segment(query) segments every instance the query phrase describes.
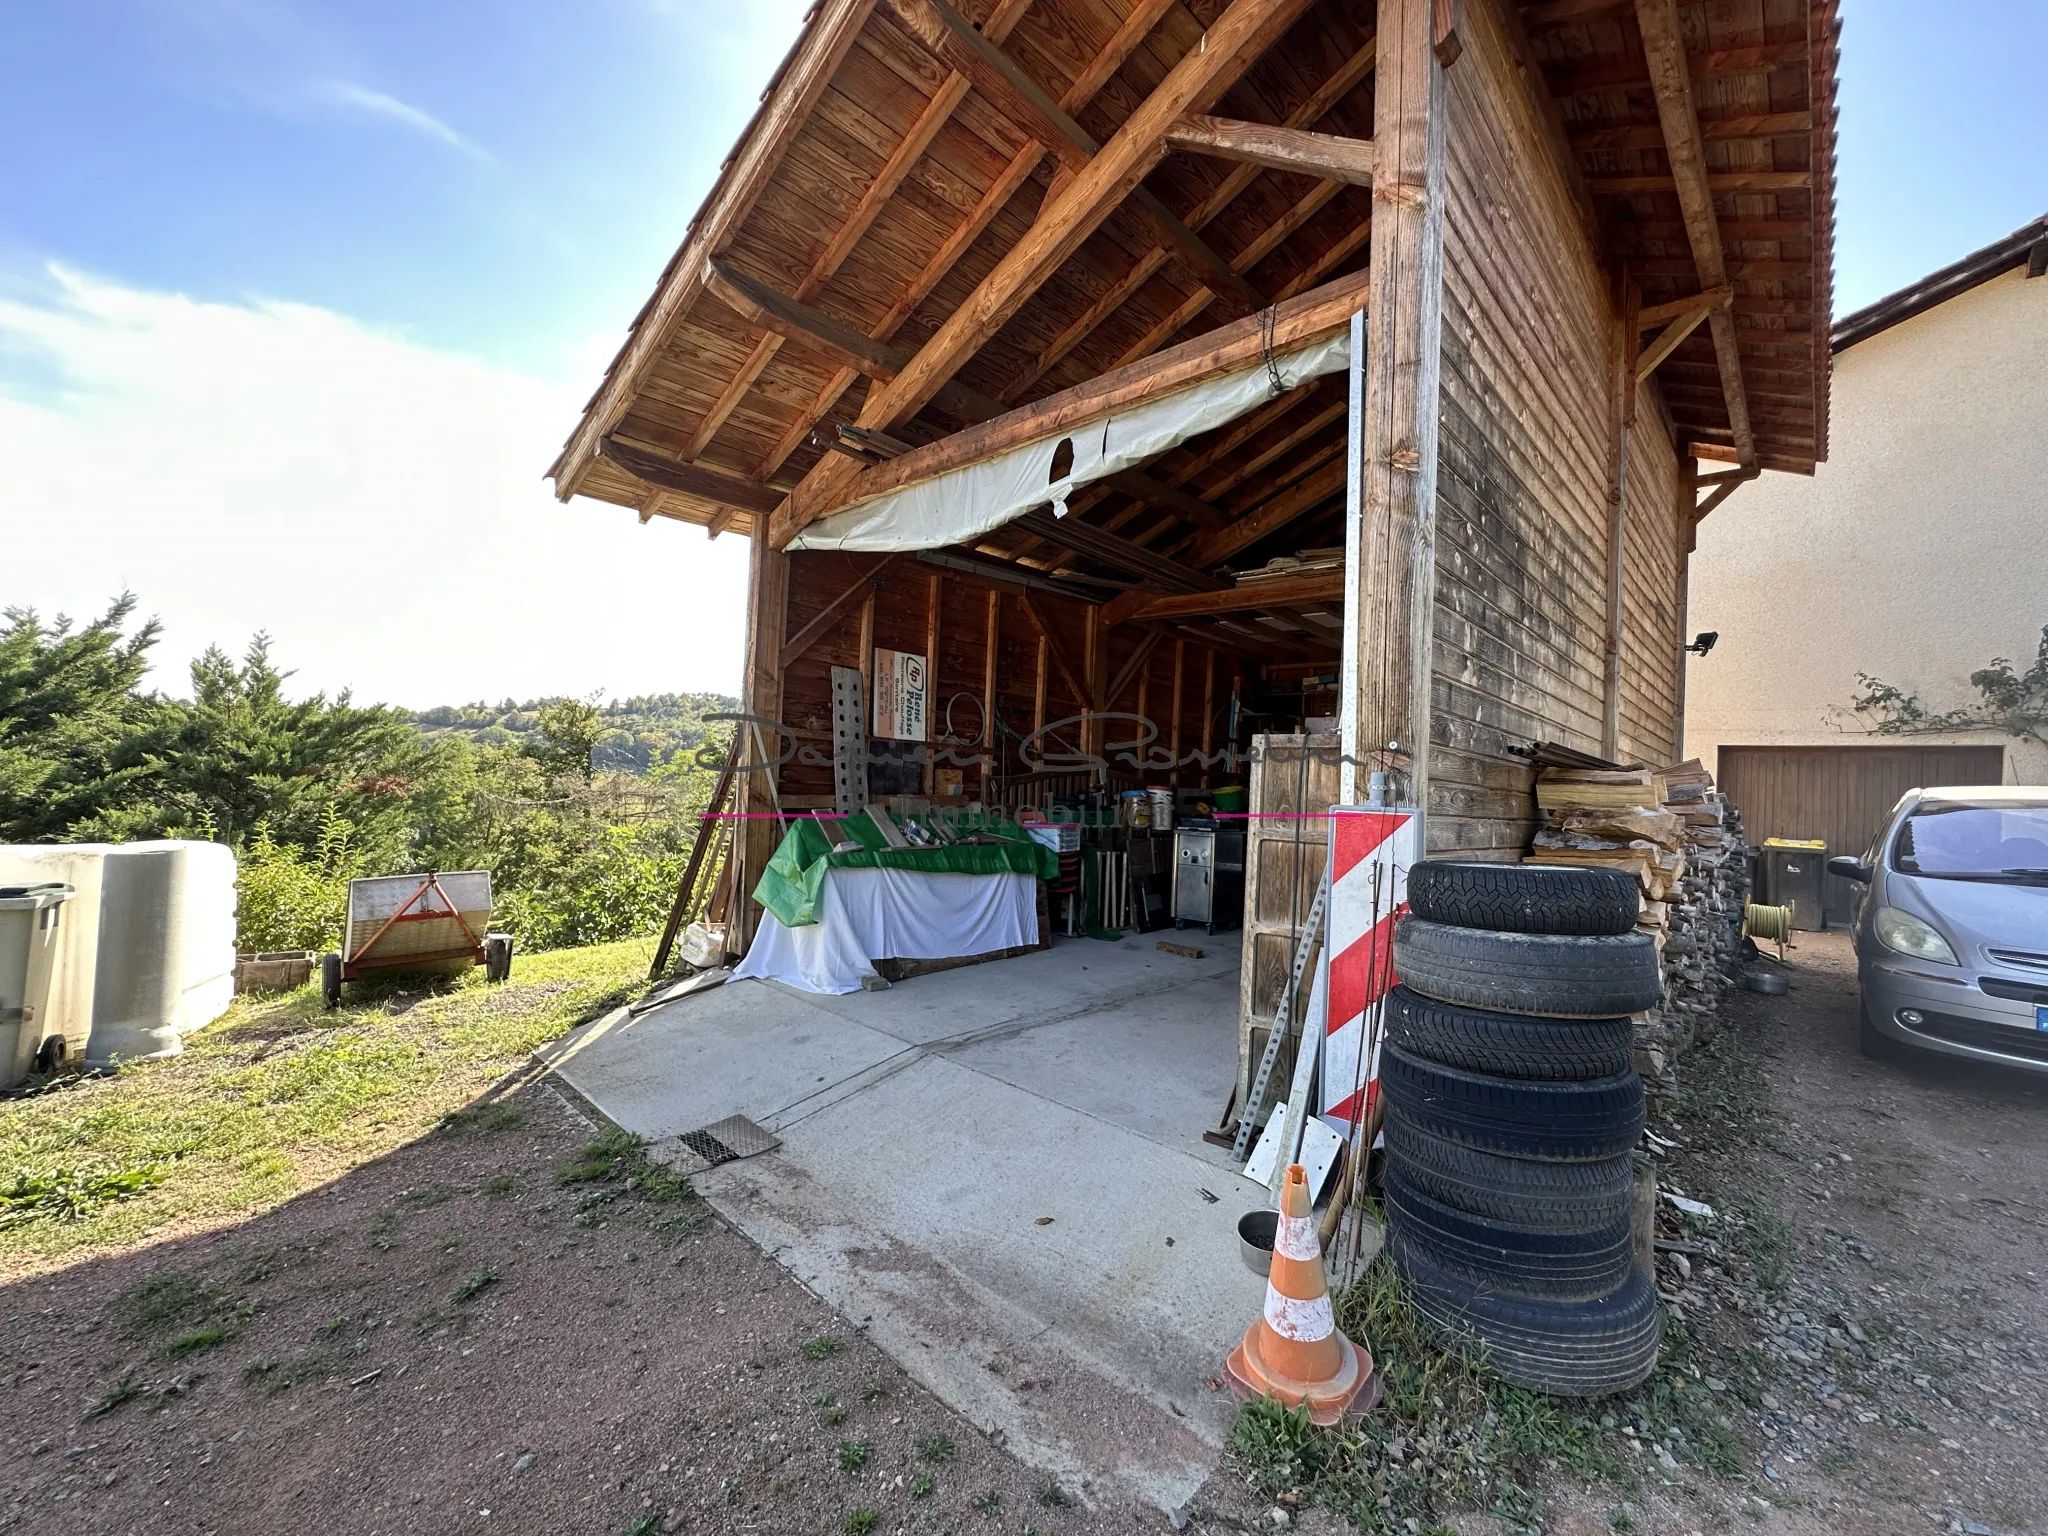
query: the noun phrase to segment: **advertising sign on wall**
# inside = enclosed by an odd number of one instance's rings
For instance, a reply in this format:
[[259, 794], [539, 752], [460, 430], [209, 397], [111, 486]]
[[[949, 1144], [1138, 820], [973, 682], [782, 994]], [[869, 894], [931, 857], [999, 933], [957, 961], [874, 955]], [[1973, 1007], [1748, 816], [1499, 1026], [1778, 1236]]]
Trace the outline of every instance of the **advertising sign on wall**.
[[879, 649], [874, 654], [873, 735], [883, 739], [927, 741], [927, 658], [921, 654]]

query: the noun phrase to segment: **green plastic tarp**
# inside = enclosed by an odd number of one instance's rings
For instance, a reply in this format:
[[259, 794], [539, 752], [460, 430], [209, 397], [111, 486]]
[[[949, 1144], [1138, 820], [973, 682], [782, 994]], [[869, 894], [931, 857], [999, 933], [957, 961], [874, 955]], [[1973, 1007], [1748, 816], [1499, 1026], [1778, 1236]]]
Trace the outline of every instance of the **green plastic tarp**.
[[[931, 848], [890, 849], [880, 830], [865, 814], [849, 817], [805, 816], [796, 820], [770, 860], [752, 895], [787, 928], [814, 924], [826, 874], [833, 868], [894, 868], [930, 873], [998, 874], [1015, 872], [1049, 880], [1058, 876], [1058, 855], [1003, 817], [989, 815], [952, 822], [961, 832], [976, 832], [1002, 841], [969, 843], [959, 842]], [[851, 840], [860, 844], [860, 849], [834, 853], [833, 845]]]

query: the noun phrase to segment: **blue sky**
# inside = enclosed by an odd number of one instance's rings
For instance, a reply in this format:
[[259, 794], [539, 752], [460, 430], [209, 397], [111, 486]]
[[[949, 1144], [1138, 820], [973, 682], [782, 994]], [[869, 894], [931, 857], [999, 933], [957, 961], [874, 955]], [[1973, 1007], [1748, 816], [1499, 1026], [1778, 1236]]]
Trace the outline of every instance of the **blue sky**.
[[[16, 469], [8, 521], [29, 530], [0, 601], [87, 612], [125, 583], [167, 621], [167, 682], [197, 648], [266, 628], [307, 684], [420, 703], [480, 695], [731, 686], [737, 681], [739, 546], [587, 504], [557, 507], [538, 480], [796, 32], [804, 0], [498, 0], [14, 0], [0, 9], [0, 445]], [[1920, 0], [1846, 0], [1837, 310], [1854, 308], [2048, 211], [2048, 168], [2036, 117], [2048, 50], [2048, 5], [2012, 0], [1932, 11]], [[362, 606], [385, 609], [403, 635], [448, 620], [470, 640], [443, 653], [364, 632]]]

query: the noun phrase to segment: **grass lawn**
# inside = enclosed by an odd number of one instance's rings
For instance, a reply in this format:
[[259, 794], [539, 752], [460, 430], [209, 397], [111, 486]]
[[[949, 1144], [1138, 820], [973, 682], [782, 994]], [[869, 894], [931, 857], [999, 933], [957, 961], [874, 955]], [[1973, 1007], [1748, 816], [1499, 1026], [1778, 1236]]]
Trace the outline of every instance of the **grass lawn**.
[[424, 1132], [524, 1062], [533, 1048], [644, 988], [652, 938], [519, 956], [510, 983], [486, 986], [481, 968], [437, 991], [356, 986], [335, 1013], [322, 1009], [316, 984], [291, 993], [240, 997], [218, 1023], [187, 1038], [182, 1056], [132, 1065], [108, 1076], [66, 1079], [29, 1096], [0, 1101], [0, 1278], [33, 1273], [81, 1250], [105, 1249], [241, 1217], [275, 1204]]

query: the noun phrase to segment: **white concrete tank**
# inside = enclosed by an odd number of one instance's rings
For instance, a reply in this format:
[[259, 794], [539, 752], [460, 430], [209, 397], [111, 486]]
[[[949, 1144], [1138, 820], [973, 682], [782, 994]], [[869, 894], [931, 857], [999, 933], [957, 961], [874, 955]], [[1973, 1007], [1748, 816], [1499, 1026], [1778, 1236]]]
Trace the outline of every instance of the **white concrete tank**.
[[75, 1060], [84, 1050], [93, 1026], [104, 858], [116, 845], [100, 843], [61, 844], [0, 845], [0, 885], [58, 883], [70, 885], [76, 894], [65, 906], [52, 959], [50, 991], [46, 1003], [50, 1032], [63, 1035]]
[[88, 1064], [97, 1065], [176, 1054], [182, 1047], [182, 1036], [217, 1019], [232, 1002], [235, 958], [235, 858], [226, 845], [202, 841], [154, 841], [110, 846], [105, 852], [101, 885], [99, 935]]

